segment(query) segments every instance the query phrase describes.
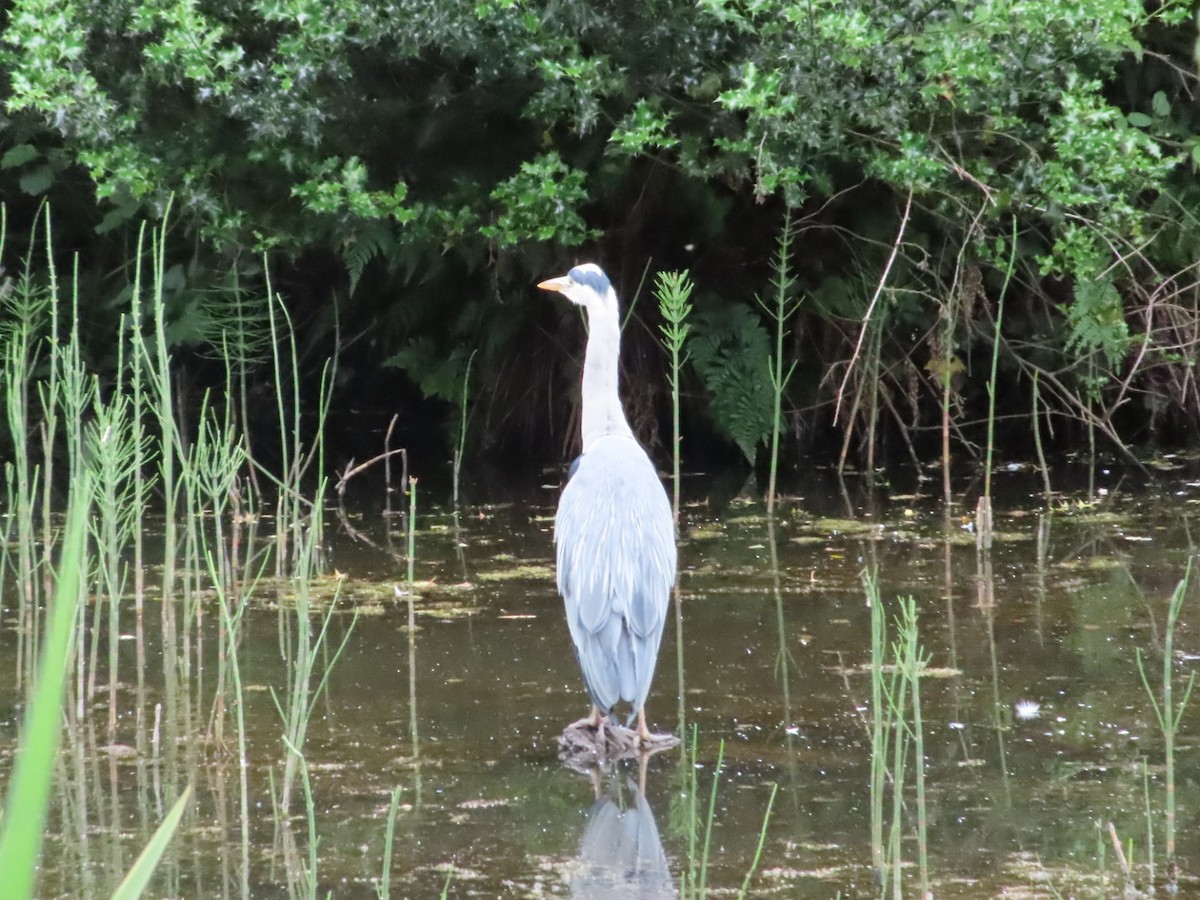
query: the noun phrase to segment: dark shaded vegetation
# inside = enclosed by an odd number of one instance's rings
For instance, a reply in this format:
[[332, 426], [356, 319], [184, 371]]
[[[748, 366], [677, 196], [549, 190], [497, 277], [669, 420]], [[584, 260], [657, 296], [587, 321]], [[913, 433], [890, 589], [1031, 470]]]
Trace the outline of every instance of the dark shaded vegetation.
[[434, 435], [448, 457], [472, 352], [468, 452], [478, 459], [554, 459], [572, 456], [580, 320], [533, 294], [532, 283], [586, 258], [605, 265], [631, 315], [624, 350], [626, 403], [637, 433], [665, 460], [670, 411], [653, 273], [688, 268], [697, 289], [682, 400], [685, 461], [756, 461], [775, 327], [761, 307], [785, 210], [795, 222], [791, 267], [799, 309], [787, 322], [785, 359], [799, 362], [783, 404], [787, 456], [819, 450], [845, 462], [982, 457], [996, 309], [1007, 282], [998, 371], [998, 440], [1010, 455], [1029, 456], [1034, 427], [1048, 447], [1131, 447], [1200, 437], [1200, 393], [1193, 372], [1200, 332], [1195, 26], [1183, 2], [883, 2], [526, 3], [514, 0], [219, 4], [107, 0], [87, 6], [28, 0], [11, 4], [0, 44], [6, 119], [0, 147], [0, 187], [8, 205], [8, 274], [36, 241], [38, 210], [51, 209], [60, 273], [79, 263], [81, 337], [95, 371], [115, 370], [113, 335], [130, 294], [138, 228], [173, 204], [165, 302], [181, 389], [197, 405], [205, 387], [221, 385], [229, 336], [253, 346], [245, 327], [271, 287], [282, 294], [298, 336], [300, 360], [315, 384], [328, 357], [339, 356], [331, 420], [349, 422], [345, 455], [369, 456], [393, 411], [409, 435]]

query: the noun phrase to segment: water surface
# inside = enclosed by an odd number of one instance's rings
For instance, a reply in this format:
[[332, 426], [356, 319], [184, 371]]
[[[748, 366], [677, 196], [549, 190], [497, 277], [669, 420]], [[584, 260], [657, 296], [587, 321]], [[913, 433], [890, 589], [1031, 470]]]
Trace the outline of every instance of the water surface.
[[[354, 625], [310, 724], [305, 751], [312, 789], [319, 896], [376, 897], [391, 790], [402, 787], [391, 869], [392, 897], [455, 897], [635, 896], [628, 881], [641, 877], [645, 896], [663, 896], [698, 859], [689, 850], [688, 786], [695, 776], [703, 820], [719, 749], [724, 744], [706, 879], [715, 896], [734, 895], [751, 867], [773, 784], [779, 787], [750, 896], [873, 897], [870, 836], [869, 619], [860, 573], [873, 569], [889, 610], [901, 594], [915, 597], [932, 670], [922, 686], [931, 878], [940, 897], [1117, 895], [1122, 883], [1107, 827], [1112, 821], [1143, 888], [1148, 880], [1147, 820], [1163, 878], [1163, 739], [1136, 667], [1139, 649], [1157, 688], [1167, 603], [1192, 549], [1200, 482], [1182, 477], [1101, 477], [1097, 496], [1082, 491], [1044, 500], [1028, 474], [999, 475], [995, 546], [981, 555], [961, 510], [946, 518], [937, 497], [864, 486], [819, 472], [812, 488], [787, 502], [773, 527], [755, 502], [695, 501], [685, 508], [680, 552], [681, 642], [670, 616], [648, 712], [656, 728], [699, 737], [649, 759], [640, 798], [636, 763], [583, 775], [558, 760], [557, 735], [587, 710], [553, 580], [553, 490], [535, 492], [525, 501], [418, 516], [415, 691], [410, 690], [407, 600], [392, 589], [405, 581], [398, 519], [365, 508], [347, 522], [375, 545], [355, 540], [330, 511], [329, 568], [344, 576], [324, 661]], [[106, 897], [184, 784], [194, 783], [197, 797], [148, 895], [163, 897], [280, 897], [295, 893], [311, 856], [302, 793], [284, 825], [273, 809], [285, 752], [273, 696], [287, 681], [280, 636], [296, 625], [285, 595], [264, 588], [248, 612], [240, 661], [247, 715], [249, 829], [241, 827], [241, 785], [232, 718], [225, 719], [223, 746], [213, 739], [216, 614], [209, 608], [197, 628], [204, 669], [167, 691], [158, 602], [147, 608], [144, 686], [135, 685], [134, 634], [123, 635], [118, 745], [106, 738], [107, 694], [99, 691], [63, 747], [39, 896]], [[1179, 852], [1183, 895], [1200, 895], [1200, 758], [1196, 704], [1184, 716], [1178, 753]], [[1200, 590], [1192, 590], [1176, 639], [1177, 674], [1199, 668]], [[20, 705], [9, 678], [0, 697], [7, 769]], [[8, 617], [0, 646], [0, 671], [16, 672], [14, 621]], [[915, 863], [915, 798], [908, 792], [902, 852]], [[410, 716], [414, 697], [419, 741], [414, 755]], [[598, 862], [606, 853], [619, 862], [614, 876]]]

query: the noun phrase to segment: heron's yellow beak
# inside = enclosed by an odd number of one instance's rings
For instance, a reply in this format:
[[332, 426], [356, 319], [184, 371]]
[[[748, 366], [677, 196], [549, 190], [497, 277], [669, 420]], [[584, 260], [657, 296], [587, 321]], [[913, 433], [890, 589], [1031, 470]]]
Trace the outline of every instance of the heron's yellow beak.
[[546, 280], [537, 284], [538, 289], [556, 292], [561, 292], [565, 290], [569, 282], [568, 276], [562, 276], [560, 277]]

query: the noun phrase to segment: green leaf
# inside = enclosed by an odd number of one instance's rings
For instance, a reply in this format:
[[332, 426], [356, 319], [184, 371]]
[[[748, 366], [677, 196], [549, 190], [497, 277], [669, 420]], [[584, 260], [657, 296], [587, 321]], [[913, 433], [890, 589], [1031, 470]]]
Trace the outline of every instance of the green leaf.
[[125, 223], [138, 211], [139, 205], [135, 202], [119, 205], [107, 212], [100, 223], [96, 225], [94, 230], [97, 235], [103, 235]]
[[1133, 126], [1139, 128], [1145, 128], [1151, 125], [1153, 121], [1150, 116], [1140, 112], [1128, 112], [1127, 119], [1128, 123]]
[[1159, 90], [1155, 92], [1152, 98], [1152, 109], [1155, 116], [1160, 117], [1167, 117], [1170, 113], [1170, 103], [1164, 91]]
[[0, 160], [0, 169], [6, 169], [18, 167], [37, 157], [40, 152], [32, 145], [27, 143], [14, 146], [8, 150]]
[[19, 180], [20, 187], [25, 193], [35, 196], [42, 194], [52, 185], [54, 177], [54, 169], [48, 165], [41, 165], [24, 175]]

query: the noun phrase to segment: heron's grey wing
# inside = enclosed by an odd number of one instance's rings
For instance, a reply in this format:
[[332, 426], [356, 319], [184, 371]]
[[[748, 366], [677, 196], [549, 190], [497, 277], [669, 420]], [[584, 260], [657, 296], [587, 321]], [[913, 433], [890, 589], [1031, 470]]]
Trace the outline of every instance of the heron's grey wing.
[[667, 496], [651, 464], [648, 469], [652, 484], [648, 481], [639, 488], [639, 502], [635, 505], [639, 518], [638, 525], [634, 530], [641, 534], [640, 545], [636, 548], [637, 572], [632, 584], [627, 615], [632, 641], [634, 692], [622, 695], [633, 703], [635, 711], [642, 707], [649, 692], [669, 604], [669, 597], [676, 570], [676, 548], [673, 519]]
[[618, 437], [602, 438], [582, 457], [561, 498], [555, 524], [558, 588], [564, 599], [568, 622], [586, 684], [596, 705], [606, 712], [621, 698], [640, 706], [648, 692], [675, 573], [675, 547], [672, 518], [665, 492], [647, 455], [634, 440]]

